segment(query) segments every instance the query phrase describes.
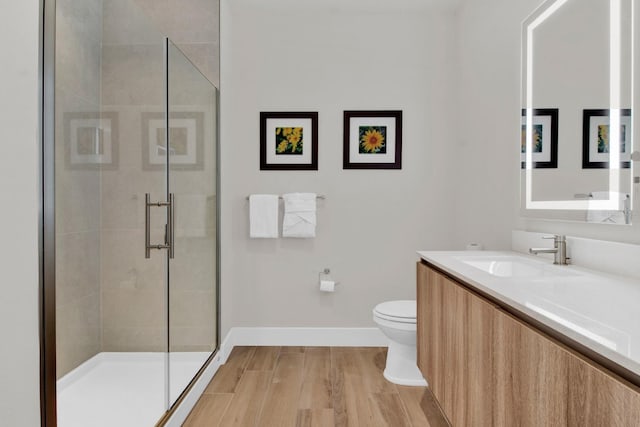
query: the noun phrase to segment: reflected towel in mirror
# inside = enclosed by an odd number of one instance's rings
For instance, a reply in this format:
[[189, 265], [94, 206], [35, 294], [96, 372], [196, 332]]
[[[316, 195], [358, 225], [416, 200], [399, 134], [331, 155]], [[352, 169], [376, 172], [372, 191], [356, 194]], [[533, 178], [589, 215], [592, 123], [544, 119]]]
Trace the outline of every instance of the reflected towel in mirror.
[[[615, 192], [618, 198], [620, 210], [594, 210], [590, 207], [587, 213], [587, 222], [598, 223], [621, 224], [626, 224], [624, 211], [625, 201], [628, 196], [626, 193]], [[608, 191], [595, 191], [597, 192], [592, 192], [589, 201], [602, 200], [608, 200], [610, 192]]]

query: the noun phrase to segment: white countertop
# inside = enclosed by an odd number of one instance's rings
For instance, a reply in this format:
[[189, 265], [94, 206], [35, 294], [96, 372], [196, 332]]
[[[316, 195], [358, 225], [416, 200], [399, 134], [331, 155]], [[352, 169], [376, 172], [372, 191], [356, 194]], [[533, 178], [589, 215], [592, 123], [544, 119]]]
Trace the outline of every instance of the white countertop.
[[[449, 274], [555, 330], [640, 376], [640, 281], [599, 272], [576, 266], [556, 266], [547, 260], [515, 252], [501, 251], [418, 251], [421, 258]], [[516, 257], [524, 263], [539, 269], [543, 272], [539, 276], [500, 277], [473, 266], [464, 261], [485, 260], [492, 258], [507, 260]]]

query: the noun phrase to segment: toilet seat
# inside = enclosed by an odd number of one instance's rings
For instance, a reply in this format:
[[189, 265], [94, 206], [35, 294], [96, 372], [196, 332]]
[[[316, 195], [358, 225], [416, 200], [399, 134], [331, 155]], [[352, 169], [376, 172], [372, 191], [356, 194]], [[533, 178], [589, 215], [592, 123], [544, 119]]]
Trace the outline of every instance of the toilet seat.
[[393, 322], [404, 323], [416, 323], [416, 300], [400, 300], [398, 301], [390, 301], [378, 304], [373, 311], [374, 316]]

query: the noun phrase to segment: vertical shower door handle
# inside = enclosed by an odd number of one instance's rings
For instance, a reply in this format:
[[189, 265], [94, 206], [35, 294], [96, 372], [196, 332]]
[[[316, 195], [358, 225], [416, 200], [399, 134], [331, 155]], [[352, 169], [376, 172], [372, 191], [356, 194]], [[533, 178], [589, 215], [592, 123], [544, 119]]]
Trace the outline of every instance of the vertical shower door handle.
[[[170, 192], [168, 201], [163, 201], [151, 202], [150, 197], [150, 193], [145, 193], [145, 258], [150, 258], [151, 250], [155, 249], [159, 250], [164, 249], [168, 249], [170, 258], [174, 258], [174, 238], [175, 234], [174, 229], [174, 194]], [[164, 244], [151, 244], [151, 207], [167, 207], [167, 219], [166, 230], [167, 230]]]

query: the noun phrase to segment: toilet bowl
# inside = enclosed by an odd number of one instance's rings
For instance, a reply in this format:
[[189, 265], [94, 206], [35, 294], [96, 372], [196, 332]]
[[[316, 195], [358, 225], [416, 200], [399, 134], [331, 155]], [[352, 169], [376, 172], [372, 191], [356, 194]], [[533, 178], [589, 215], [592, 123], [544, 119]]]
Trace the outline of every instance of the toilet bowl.
[[399, 301], [390, 301], [379, 304], [373, 309], [373, 320], [389, 339], [389, 344], [385, 369], [383, 375], [389, 381], [396, 384], [411, 386], [426, 386], [427, 384], [417, 366], [416, 333], [416, 300], [401, 300]]

